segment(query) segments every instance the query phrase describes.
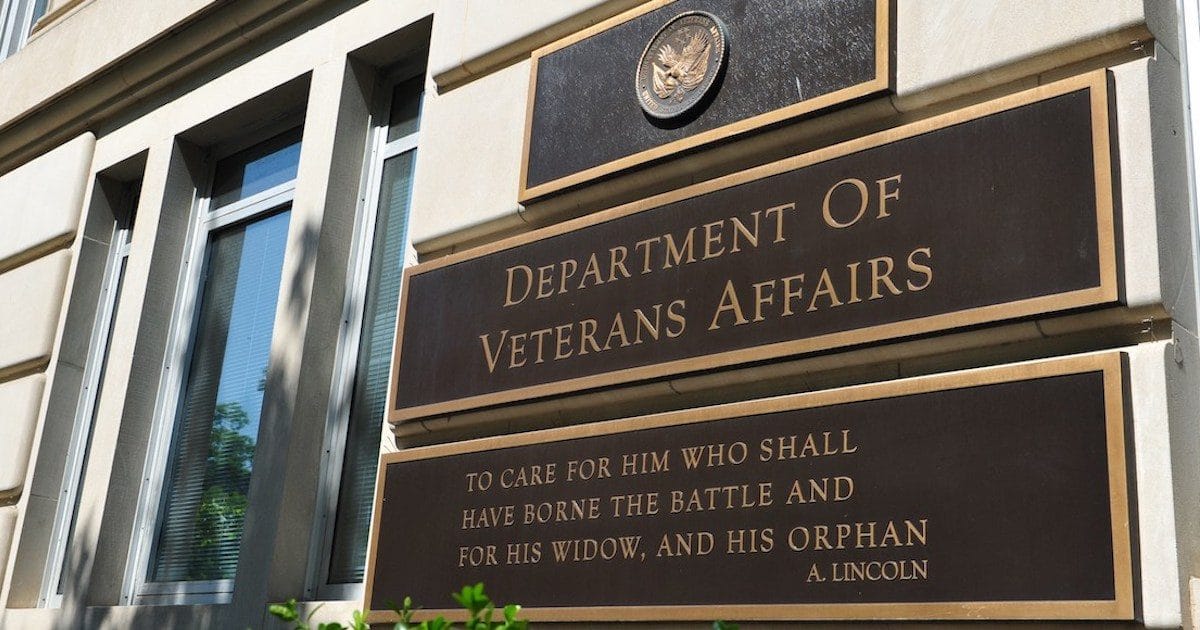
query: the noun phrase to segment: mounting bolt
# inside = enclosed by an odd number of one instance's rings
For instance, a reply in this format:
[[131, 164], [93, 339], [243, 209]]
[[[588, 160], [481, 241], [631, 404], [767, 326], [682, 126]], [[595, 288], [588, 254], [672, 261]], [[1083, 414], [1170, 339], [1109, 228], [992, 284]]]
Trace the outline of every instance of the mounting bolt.
[[1143, 328], [1139, 332], [1140, 335], [1147, 335], [1150, 337], [1150, 341], [1156, 341], [1153, 328], [1154, 328], [1154, 322], [1153, 318], [1147, 318], [1142, 320], [1141, 324]]

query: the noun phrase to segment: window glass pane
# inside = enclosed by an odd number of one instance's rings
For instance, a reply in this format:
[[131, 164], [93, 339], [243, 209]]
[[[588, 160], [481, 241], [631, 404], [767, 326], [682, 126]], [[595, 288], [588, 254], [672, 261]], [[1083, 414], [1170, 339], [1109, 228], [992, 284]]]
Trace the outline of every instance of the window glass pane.
[[149, 581], [216, 580], [234, 578], [261, 409], [290, 212], [286, 210], [211, 233], [193, 349], [172, 449], [157, 538], [148, 576]]
[[383, 164], [381, 196], [372, 246], [365, 307], [352, 395], [347, 439], [335, 527], [329, 579], [330, 583], [358, 582], [363, 578], [368, 532], [374, 495], [375, 473], [380, 450], [380, 436], [385, 409], [393, 339], [406, 247], [406, 226], [415, 151], [410, 151], [390, 159]]
[[423, 75], [398, 84], [393, 91], [391, 112], [387, 137], [388, 142], [409, 135], [418, 131], [424, 85]]
[[270, 189], [295, 179], [297, 172], [301, 138], [301, 129], [294, 129], [251, 148], [221, 160], [217, 163], [214, 174], [212, 194], [212, 208], [217, 208]]

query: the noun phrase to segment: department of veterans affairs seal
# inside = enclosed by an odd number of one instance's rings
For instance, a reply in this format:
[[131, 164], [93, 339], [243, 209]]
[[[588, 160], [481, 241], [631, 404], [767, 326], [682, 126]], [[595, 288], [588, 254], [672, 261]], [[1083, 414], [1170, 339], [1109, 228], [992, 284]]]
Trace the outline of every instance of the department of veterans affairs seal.
[[643, 110], [652, 117], [665, 120], [680, 116], [695, 107], [713, 87], [724, 65], [727, 51], [727, 36], [725, 28], [718, 18], [706, 12], [693, 11], [680, 14], [668, 21], [653, 37], [643, 53], [639, 62], [636, 79], [638, 99]]

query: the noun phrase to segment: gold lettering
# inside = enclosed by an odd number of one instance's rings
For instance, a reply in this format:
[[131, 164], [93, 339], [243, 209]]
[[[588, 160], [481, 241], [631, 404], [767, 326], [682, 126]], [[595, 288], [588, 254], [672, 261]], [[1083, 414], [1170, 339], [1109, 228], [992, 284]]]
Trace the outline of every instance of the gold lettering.
[[740, 251], [739, 242], [739, 235], [744, 237], [751, 247], [758, 248], [758, 243], [761, 211], [755, 211], [750, 214], [753, 218], [753, 230], [748, 229], [746, 225], [737, 217], [731, 217], [730, 219], [734, 229], [730, 253], [736, 253]]
[[659, 333], [661, 309], [661, 304], [654, 304], [653, 311], [655, 315], [653, 323], [647, 318], [642, 309], [634, 309], [634, 313], [636, 318], [634, 344], [638, 344], [642, 343], [642, 331], [645, 330], [656, 342], [659, 338]]
[[565, 293], [567, 290], [567, 281], [572, 278], [576, 272], [578, 268], [577, 262], [573, 259], [565, 259], [560, 264], [560, 275], [559, 294]]
[[[775, 284], [775, 280], [752, 284], [755, 295], [755, 316], [753, 321], [758, 322], [765, 319], [762, 313], [762, 306], [765, 304], [773, 304], [773, 290]], [[770, 288], [772, 291], [764, 295], [763, 288]]]
[[770, 208], [764, 211], [764, 214], [769, 217], [773, 214], [775, 215], [775, 237], [772, 243], [779, 243], [785, 241], [783, 230], [783, 211], [788, 210], [795, 210], [795, 203], [790, 203]]
[[547, 271], [553, 271], [555, 265], [545, 265], [538, 268], [538, 274], [537, 291], [535, 299], [542, 299], [553, 295], [553, 273], [547, 274]]
[[[850, 227], [859, 221], [866, 211], [868, 204], [868, 189], [864, 182], [855, 178], [848, 178], [840, 181], [832, 186], [825, 195], [822, 206], [823, 217], [828, 226], [839, 229]], [[860, 206], [856, 214], [846, 222], [841, 222], [834, 218], [830, 206], [831, 199], [835, 191], [840, 187], [847, 184], [851, 185], [858, 190]]]
[[643, 274], [647, 274], [651, 272], [651, 245], [660, 241], [662, 237], [655, 237], [639, 241], [635, 245], [635, 249], [643, 251], [643, 265], [641, 273]]
[[673, 237], [670, 233], [664, 235], [667, 250], [664, 262], [663, 269], [668, 269], [672, 267], [672, 258], [674, 266], [680, 266], [683, 262], [684, 254], [686, 253], [686, 263], [691, 263], [695, 262], [693, 247], [693, 239], [695, 228], [690, 228], [682, 245], [677, 247]]
[[[901, 181], [901, 174], [897, 174], [877, 181], [879, 193], [879, 212], [876, 218], [881, 219], [890, 216], [887, 210], [887, 204], [888, 200], [898, 200], [900, 196], [899, 185]], [[891, 183], [895, 183], [896, 187], [889, 190], [887, 185]]]
[[914, 250], [910, 253], [907, 259], [907, 265], [910, 270], [919, 273], [925, 277], [924, 281], [920, 284], [914, 284], [912, 280], [907, 281], [907, 287], [910, 291], [917, 292], [926, 288], [931, 284], [933, 276], [933, 270], [929, 265], [917, 263], [915, 258], [918, 253], [923, 254], [926, 261], [930, 261], [932, 256], [930, 247], [922, 247]]
[[[507, 269], [507, 276], [506, 297], [504, 307], [512, 306], [521, 302], [528, 297], [532, 287], [533, 277], [531, 268], [524, 265], [518, 265]], [[524, 290], [519, 298], [514, 298], [513, 288], [514, 286], [514, 271], [520, 271], [525, 277], [525, 285]]]
[[730, 311], [733, 313], [735, 318], [734, 325], [741, 325], [749, 322], [744, 316], [732, 280], [727, 282], [716, 312], [708, 329], [710, 331], [720, 329], [718, 321], [723, 312]]
[[611, 349], [614, 338], [619, 338], [620, 347], [627, 347], [630, 343], [627, 337], [621, 313], [617, 313], [615, 317], [605, 344], [602, 349], [607, 350]]
[[[782, 279], [784, 287], [784, 294], [782, 316], [789, 316], [794, 314], [792, 307], [792, 301], [802, 299], [803, 291], [804, 274], [797, 274], [797, 275], [786, 277]], [[793, 283], [800, 283], [800, 287], [793, 289]]]
[[[869, 299], [874, 300], [883, 297], [879, 290], [880, 283], [885, 284], [892, 295], [900, 295], [902, 292], [894, 283], [890, 278], [893, 268], [893, 261], [891, 257], [886, 256], [869, 260], [871, 268], [872, 283], [871, 296]], [[880, 263], [883, 263], [885, 268], [881, 274], [880, 270]]]
[[544, 342], [544, 338], [553, 333], [553, 328], [546, 328], [529, 333], [531, 338], [536, 338], [537, 342], [537, 347], [535, 364], [544, 363], [543, 350]]
[[597, 330], [597, 321], [594, 319], [585, 319], [580, 322], [580, 334], [581, 338], [579, 355], [584, 355], [589, 352], [588, 346], [592, 346], [592, 352], [601, 352], [601, 348], [597, 343], [594, 337]]
[[500, 351], [504, 344], [509, 330], [504, 330], [499, 333], [498, 343], [493, 351], [488, 341], [491, 333], [480, 335], [480, 337], [485, 355], [485, 361], [488, 363], [489, 373], [493, 373], [497, 363]]
[[618, 246], [610, 249], [610, 268], [609, 283], [617, 279], [617, 272], [620, 271], [624, 278], [630, 278], [631, 275], [625, 266], [625, 261], [629, 250], [623, 246]]
[[589, 258], [579, 284], [578, 289], [582, 289], [586, 288], [588, 279], [592, 278], [592, 285], [599, 285], [605, 282], [602, 275], [597, 257], [593, 252]]
[[[571, 344], [571, 333], [573, 329], [573, 324], [566, 324], [555, 327], [556, 339], [556, 343], [555, 360], [560, 360], [568, 358], [574, 354]], [[563, 352], [564, 346], [566, 347], [566, 353]]]
[[686, 321], [682, 311], [686, 305], [685, 301], [681, 299], [672, 301], [667, 308], [667, 319], [671, 322], [677, 324], [678, 328], [673, 330], [669, 323], [665, 333], [668, 338], [677, 338], [684, 332], [686, 325]]
[[724, 221], [718, 221], [703, 225], [704, 231], [704, 253], [702, 260], [718, 257], [723, 254], [725, 250], [722, 244], [719, 249], [714, 250], [712, 246], [716, 244], [720, 245], [722, 240], [721, 231]]
[[857, 303], [862, 301], [858, 293], [858, 270], [861, 264], [860, 262], [854, 262], [846, 266], [849, 271], [850, 289], [850, 298], [846, 303]]
[[[511, 335], [509, 339], [510, 355], [510, 368], [522, 367], [526, 363], [525, 352], [525, 341], [528, 334], [523, 333]], [[520, 357], [520, 361], [518, 363], [518, 357]]]
[[830, 307], [837, 307], [842, 305], [841, 301], [838, 297], [827, 268], [823, 268], [811, 300], [806, 312], [812, 312], [818, 309], [817, 300], [823, 295], [828, 296], [830, 303]]

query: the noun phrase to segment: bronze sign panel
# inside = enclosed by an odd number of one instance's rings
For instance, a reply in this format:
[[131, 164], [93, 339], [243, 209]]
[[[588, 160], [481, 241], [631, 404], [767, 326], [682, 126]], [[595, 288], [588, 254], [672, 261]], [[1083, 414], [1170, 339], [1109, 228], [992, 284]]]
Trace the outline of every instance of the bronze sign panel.
[[365, 605], [374, 621], [386, 621], [387, 601], [441, 602], [462, 584], [483, 581], [497, 601], [521, 603], [531, 620], [804, 619], [1133, 619], [1134, 609], [1125, 437], [1123, 355], [1110, 353], [948, 374], [416, 449], [384, 456], [378, 479]]
[[524, 201], [687, 150], [886, 90], [889, 85], [889, 0], [654, 0], [534, 52], [519, 197]]
[[392, 422], [534, 398], [1040, 314], [1114, 303], [1118, 300], [1106, 74], [1099, 71], [641, 201], [411, 268], [405, 275], [389, 405]]

